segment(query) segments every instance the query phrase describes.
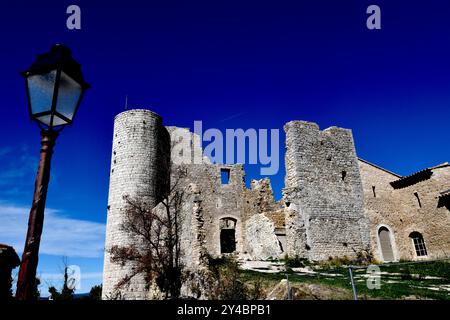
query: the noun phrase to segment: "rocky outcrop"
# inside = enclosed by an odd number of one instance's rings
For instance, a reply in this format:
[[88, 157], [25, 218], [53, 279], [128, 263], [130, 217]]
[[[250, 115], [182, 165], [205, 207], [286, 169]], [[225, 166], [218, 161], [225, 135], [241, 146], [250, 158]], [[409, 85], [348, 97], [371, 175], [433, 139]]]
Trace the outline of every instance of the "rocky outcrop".
[[271, 258], [279, 258], [282, 253], [279, 241], [275, 233], [274, 223], [267, 217], [261, 214], [257, 214], [247, 220], [245, 234], [248, 245], [248, 254], [251, 259], [258, 260], [265, 260]]

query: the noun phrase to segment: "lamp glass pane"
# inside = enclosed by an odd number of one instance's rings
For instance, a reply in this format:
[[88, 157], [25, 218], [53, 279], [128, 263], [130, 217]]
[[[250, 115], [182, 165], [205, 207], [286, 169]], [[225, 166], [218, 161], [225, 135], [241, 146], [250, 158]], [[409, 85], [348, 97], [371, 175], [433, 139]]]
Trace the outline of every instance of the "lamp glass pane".
[[79, 100], [82, 93], [82, 86], [62, 71], [61, 74], [58, 92], [57, 102], [56, 107], [56, 111], [58, 112], [70, 120], [72, 120], [76, 108]]
[[38, 121], [50, 127], [50, 125], [51, 115], [43, 115], [45, 116], [41, 116], [37, 118]]
[[56, 126], [63, 125], [67, 124], [67, 122], [56, 115], [54, 115], [53, 122], [53, 126]]
[[31, 107], [31, 111], [33, 115], [41, 112], [47, 112], [51, 110], [53, 96], [55, 84], [56, 76], [56, 69], [45, 74], [32, 75], [27, 78], [30, 98]]

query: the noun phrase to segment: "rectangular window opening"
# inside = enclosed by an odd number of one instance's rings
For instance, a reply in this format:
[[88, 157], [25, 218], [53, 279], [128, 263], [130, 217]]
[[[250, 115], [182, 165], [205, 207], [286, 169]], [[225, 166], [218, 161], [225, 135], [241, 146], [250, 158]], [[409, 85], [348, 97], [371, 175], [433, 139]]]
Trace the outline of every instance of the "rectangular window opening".
[[230, 169], [221, 168], [221, 181], [222, 185], [227, 185], [229, 184], [230, 174]]

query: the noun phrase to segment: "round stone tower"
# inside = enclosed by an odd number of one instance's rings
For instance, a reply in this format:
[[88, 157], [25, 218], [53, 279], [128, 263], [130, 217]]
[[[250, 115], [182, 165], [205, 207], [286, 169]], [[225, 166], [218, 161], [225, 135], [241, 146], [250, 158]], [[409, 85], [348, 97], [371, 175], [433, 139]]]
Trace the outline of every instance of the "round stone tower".
[[146, 299], [145, 283], [143, 277], [134, 276], [128, 286], [121, 289], [119, 296], [115, 286], [128, 275], [134, 266], [129, 262], [124, 266], [110, 261], [109, 249], [113, 246], [125, 246], [132, 242], [136, 244], [132, 237], [121, 229], [126, 203], [123, 197], [127, 194], [130, 198], [142, 200], [154, 207], [163, 197], [169, 184], [170, 146], [170, 136], [162, 124], [162, 118], [157, 114], [151, 111], [142, 109], [136, 109], [123, 112], [115, 117], [109, 190], [103, 280], [103, 299], [119, 298], [124, 299]]

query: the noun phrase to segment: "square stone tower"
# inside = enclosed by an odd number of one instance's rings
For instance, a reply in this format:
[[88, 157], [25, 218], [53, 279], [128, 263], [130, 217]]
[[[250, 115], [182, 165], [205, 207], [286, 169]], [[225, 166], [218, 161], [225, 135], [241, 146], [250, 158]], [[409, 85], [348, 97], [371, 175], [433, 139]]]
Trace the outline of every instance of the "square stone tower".
[[355, 257], [356, 252], [369, 248], [369, 237], [368, 218], [364, 215], [363, 204], [363, 192], [361, 178], [351, 130], [334, 127], [321, 131], [317, 124], [303, 121], [290, 121], [284, 127], [286, 134], [286, 171], [284, 196], [287, 209], [286, 222], [287, 251], [289, 255], [297, 255], [306, 257], [312, 260], [324, 260], [330, 257], [343, 256]]

